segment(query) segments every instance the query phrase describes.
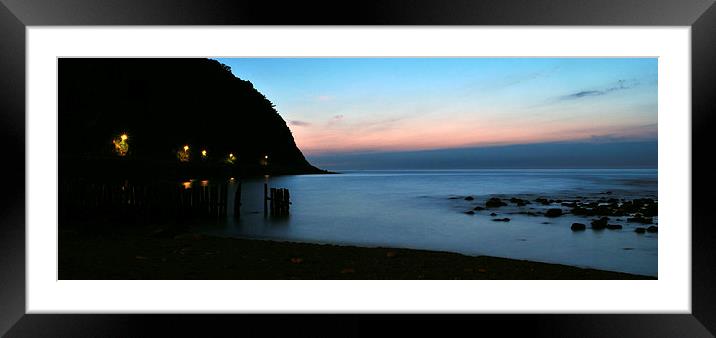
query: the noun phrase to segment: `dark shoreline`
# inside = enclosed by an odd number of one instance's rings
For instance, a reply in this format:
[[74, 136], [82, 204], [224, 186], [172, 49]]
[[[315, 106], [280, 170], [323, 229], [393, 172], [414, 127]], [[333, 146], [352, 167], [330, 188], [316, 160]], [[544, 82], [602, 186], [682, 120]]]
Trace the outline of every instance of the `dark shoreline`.
[[546, 280], [656, 279], [655, 277], [545, 263], [486, 256], [468, 256], [455, 253], [408, 249], [360, 247], [215, 237], [192, 233], [172, 234], [160, 231], [149, 235], [128, 234], [86, 234], [82, 231], [66, 229], [59, 232], [59, 279], [132, 279], [155, 280], [190, 279], [222, 280], [261, 279], [351, 279], [355, 280], [392, 279], [402, 280], [425, 279], [467, 279]]

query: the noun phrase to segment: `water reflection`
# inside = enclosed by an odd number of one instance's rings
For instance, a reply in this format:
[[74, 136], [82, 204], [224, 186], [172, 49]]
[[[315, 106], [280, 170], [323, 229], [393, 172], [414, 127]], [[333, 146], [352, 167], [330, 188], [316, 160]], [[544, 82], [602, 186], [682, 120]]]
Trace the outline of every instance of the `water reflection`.
[[[263, 186], [265, 177], [241, 180], [242, 192], [241, 214], [239, 218], [229, 217], [224, 225], [217, 227], [205, 227], [205, 231], [215, 235], [353, 245], [402, 247], [459, 252], [472, 255], [481, 254], [558, 263], [651, 275], [657, 272], [657, 236], [636, 236], [629, 225], [624, 231], [574, 233], [569, 229], [572, 222], [589, 222], [570, 215], [551, 220], [549, 224], [541, 224], [545, 219], [522, 215], [508, 215], [513, 220], [508, 224], [494, 222], [486, 215], [464, 216], [465, 207], [447, 198], [453, 195], [487, 196], [493, 194], [512, 194], [532, 199], [544, 195], [555, 197], [597, 194], [608, 189], [625, 198], [657, 197], [657, 174], [655, 170], [645, 171], [616, 170], [608, 171], [593, 170], [467, 171], [457, 172], [379, 172], [361, 172], [338, 175], [310, 175], [269, 177], [269, 186], [290, 189], [292, 203], [290, 217], [263, 217]], [[233, 205], [237, 184], [229, 184], [229, 204]], [[627, 251], [622, 248], [636, 248]]]

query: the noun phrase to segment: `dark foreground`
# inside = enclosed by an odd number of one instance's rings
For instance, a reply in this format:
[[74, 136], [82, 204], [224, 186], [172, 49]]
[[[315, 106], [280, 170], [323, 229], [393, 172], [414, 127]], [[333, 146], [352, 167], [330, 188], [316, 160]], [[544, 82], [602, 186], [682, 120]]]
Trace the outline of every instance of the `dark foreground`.
[[192, 233], [172, 234], [165, 232], [157, 232], [149, 235], [125, 234], [102, 234], [82, 235], [76, 230], [61, 230], [59, 236], [59, 279], [205, 279], [209, 280], [224, 279], [575, 279], [579, 280], [600, 279], [654, 279], [652, 277], [574, 267], [570, 266], [482, 256], [474, 257], [453, 253], [406, 249], [355, 247], [212, 237]]

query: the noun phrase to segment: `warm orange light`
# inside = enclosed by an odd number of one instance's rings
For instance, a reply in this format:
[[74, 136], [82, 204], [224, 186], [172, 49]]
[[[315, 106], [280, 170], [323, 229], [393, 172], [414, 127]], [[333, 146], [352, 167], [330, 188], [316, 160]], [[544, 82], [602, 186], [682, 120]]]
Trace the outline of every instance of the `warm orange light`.
[[192, 182], [190, 181], [186, 181], [188, 182], [183, 182], [182, 184], [185, 189], [187, 189], [191, 188], [191, 186]]
[[112, 141], [115, 147], [115, 151], [118, 155], [122, 157], [128, 154], [129, 145], [127, 141], [128, 137], [126, 134], [121, 134], [120, 136]]
[[228, 163], [233, 165], [235, 163], [236, 159], [236, 158], [233, 153], [229, 153], [228, 156], [227, 160], [226, 158], [226, 163]]
[[183, 147], [183, 151], [181, 150], [177, 151], [177, 158], [178, 158], [180, 162], [189, 162], [191, 155], [188, 151], [190, 146], [186, 145]]

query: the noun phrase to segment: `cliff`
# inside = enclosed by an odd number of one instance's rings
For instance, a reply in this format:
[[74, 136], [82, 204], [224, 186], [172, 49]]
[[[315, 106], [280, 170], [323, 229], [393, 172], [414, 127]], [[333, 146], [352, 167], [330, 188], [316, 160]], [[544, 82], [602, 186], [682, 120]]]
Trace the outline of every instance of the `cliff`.
[[[58, 107], [60, 175], [86, 175], [97, 171], [112, 172], [119, 167], [124, 172], [159, 175], [176, 174], [188, 170], [194, 173], [206, 171], [237, 172], [248, 175], [259, 174], [269, 171], [274, 174], [299, 174], [324, 172], [309, 163], [296, 145], [290, 130], [271, 102], [248, 81], [235, 77], [228, 67], [214, 60], [178, 58], [166, 59], [106, 58], [96, 59], [62, 58], [58, 61]], [[230, 154], [236, 158], [228, 162]], [[262, 162], [268, 155], [268, 164]], [[187, 157], [180, 159], [183, 151]]]

